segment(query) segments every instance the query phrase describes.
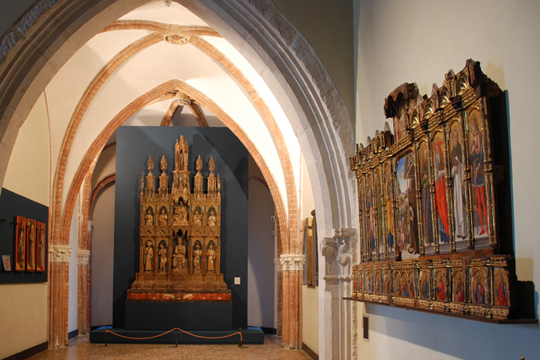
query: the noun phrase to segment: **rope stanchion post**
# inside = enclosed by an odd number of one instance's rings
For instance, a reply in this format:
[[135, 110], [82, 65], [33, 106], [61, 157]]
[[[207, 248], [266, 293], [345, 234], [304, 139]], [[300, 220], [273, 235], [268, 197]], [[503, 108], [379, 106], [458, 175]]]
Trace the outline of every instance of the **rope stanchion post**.
[[178, 333], [175, 328], [175, 347], [178, 347], [178, 343], [177, 336]]

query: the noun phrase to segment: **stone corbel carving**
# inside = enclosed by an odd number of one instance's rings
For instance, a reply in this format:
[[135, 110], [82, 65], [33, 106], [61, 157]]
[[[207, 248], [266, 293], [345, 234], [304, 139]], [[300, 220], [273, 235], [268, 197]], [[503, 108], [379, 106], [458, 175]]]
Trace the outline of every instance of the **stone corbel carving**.
[[90, 254], [90, 250], [77, 250], [77, 264], [80, 265], [88, 265], [89, 263]]
[[335, 238], [331, 237], [322, 239], [321, 244], [321, 249], [320, 249], [322, 256], [324, 256], [326, 262], [324, 280], [337, 280], [337, 275], [338, 273], [337, 268], [337, 264], [336, 262], [338, 254], [338, 248], [337, 243]]
[[55, 263], [53, 262], [64, 263], [69, 263], [71, 254], [72, 252], [71, 247], [68, 245], [50, 245], [49, 248], [49, 261]]
[[338, 269], [338, 280], [350, 281], [352, 279], [351, 264], [354, 263], [354, 258], [356, 241], [355, 234], [355, 229], [349, 228], [340, 228], [338, 229], [334, 229], [334, 237], [338, 250], [336, 257], [337, 263], [341, 265]]
[[284, 254], [274, 260], [277, 267], [277, 271], [302, 271], [305, 261], [305, 256], [301, 254]]

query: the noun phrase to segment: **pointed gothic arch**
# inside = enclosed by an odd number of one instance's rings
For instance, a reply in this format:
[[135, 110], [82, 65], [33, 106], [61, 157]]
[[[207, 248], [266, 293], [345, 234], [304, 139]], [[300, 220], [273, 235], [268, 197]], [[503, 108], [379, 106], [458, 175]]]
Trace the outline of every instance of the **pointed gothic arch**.
[[[319, 225], [319, 237], [326, 246], [337, 249], [333, 254], [349, 253], [354, 257], [353, 242], [349, 241], [356, 226], [354, 176], [348, 169], [347, 157], [352, 155], [354, 150], [353, 132], [348, 113], [331, 80], [314, 53], [299, 32], [280, 14], [269, 0], [252, 3], [246, 0], [228, 3], [209, 0], [180, 0], [179, 2], [208, 23], [238, 49], [243, 49], [243, 55], [253, 64], [281, 104], [297, 136], [311, 176]], [[5, 159], [0, 165], [0, 181], [3, 182], [8, 162], [18, 131], [38, 97], [58, 70], [77, 49], [114, 20], [149, 0], [112, 0], [86, 1], [51, 0], [48, 12], [35, 12], [33, 17], [6, 35], [13, 41], [4, 42], [0, 54], [3, 61], [0, 66], [0, 158]], [[297, 264], [284, 271], [283, 303], [289, 305], [284, 311], [283, 344], [296, 349], [301, 345], [299, 290], [301, 266]], [[348, 330], [342, 330], [344, 316], [351, 313], [350, 309], [336, 309], [333, 302], [342, 294], [332, 286], [326, 286], [323, 279], [320, 292], [330, 291], [333, 299], [321, 301], [321, 334], [332, 334], [321, 342], [321, 356], [328, 357], [338, 353], [340, 331], [350, 338]], [[302, 253], [296, 223], [292, 221], [289, 225], [289, 251], [282, 255], [282, 263], [293, 261], [289, 256]], [[49, 328], [50, 346], [61, 346], [67, 342], [67, 331]], [[332, 282], [348, 281], [346, 274], [327, 272], [321, 260], [321, 272]], [[67, 318], [61, 315], [62, 309], [51, 309], [51, 323], [63, 324], [67, 330]], [[67, 262], [51, 263], [50, 272], [67, 273]], [[51, 281], [51, 293], [61, 284]], [[52, 245], [59, 241], [59, 237], [51, 237]], [[51, 206], [62, 206], [56, 200]], [[331, 319], [331, 325], [324, 323], [325, 319]]]

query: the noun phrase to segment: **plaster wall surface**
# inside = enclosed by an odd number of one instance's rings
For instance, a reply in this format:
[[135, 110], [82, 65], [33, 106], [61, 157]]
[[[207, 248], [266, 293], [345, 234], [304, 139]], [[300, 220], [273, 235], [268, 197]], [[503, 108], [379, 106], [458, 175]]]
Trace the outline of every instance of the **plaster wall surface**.
[[249, 157], [249, 169], [248, 224], [248, 326], [254, 326], [270, 328], [276, 328], [274, 321], [275, 310], [274, 295], [275, 290], [274, 275], [275, 241], [273, 233], [274, 225], [271, 219], [275, 212], [273, 200], [266, 184], [260, 181], [263, 177], [252, 157]]
[[[27, 121], [21, 127], [9, 161], [4, 184], [5, 188], [29, 199], [46, 206], [49, 205], [50, 164], [49, 143], [49, 126], [45, 98], [42, 94], [29, 114]], [[26, 284], [0, 285], [0, 318], [2, 322], [0, 329], [0, 358], [5, 358], [47, 341], [47, 283], [38, 283], [34, 284]]]
[[27, 119], [21, 127], [10, 158], [4, 182], [4, 187], [22, 196], [49, 207], [50, 169], [49, 134], [49, 124], [45, 96], [42, 94], [32, 109]]
[[283, 14], [302, 34], [313, 49], [333, 81], [337, 90], [345, 103], [353, 122], [354, 106], [354, 67], [353, 60], [354, 56], [353, 35], [353, 2], [346, 0], [337, 0], [330, 2], [322, 0], [297, 0], [293, 1], [283, 0], [273, 0], [274, 4]]
[[[356, 86], [356, 141], [365, 143], [365, 139], [384, 127], [383, 103], [386, 96], [404, 82], [416, 82], [421, 93], [430, 96], [432, 83], [441, 85], [447, 70], [461, 71], [469, 57], [480, 62], [483, 72], [507, 92], [511, 168], [504, 171], [512, 184], [514, 243], [518, 280], [540, 282], [540, 267], [534, 264], [540, 260], [540, 244], [536, 239], [536, 224], [540, 214], [537, 204], [540, 199], [540, 190], [536, 183], [540, 169], [530, 161], [539, 155], [537, 134], [540, 130], [536, 112], [536, 87], [540, 80], [537, 60], [540, 56], [540, 43], [535, 39], [540, 30], [540, 2], [482, 1], [427, 2], [423, 1], [383, 1], [361, 0], [354, 2], [355, 16], [357, 69]], [[539, 325], [495, 325], [371, 305], [359, 306], [359, 317], [363, 311], [370, 315], [370, 342], [358, 341], [359, 358], [382, 359], [407, 359], [426, 358], [449, 359], [492, 358], [534, 358], [540, 351], [540, 345], [537, 340], [540, 333]], [[536, 291], [535, 301], [538, 308], [538, 296]]]
[[21, 17], [24, 13], [36, 0], [21, 0], [17, 1], [5, 0], [0, 0], [0, 34], [2, 34], [14, 23]]
[[91, 193], [97, 185], [106, 177], [110, 175], [115, 173], [116, 169], [116, 145], [112, 145], [112, 146], [105, 148], [100, 155], [98, 162], [96, 164], [92, 178], [91, 189]]
[[319, 303], [318, 301], [319, 287], [309, 287], [303, 284], [302, 289], [302, 342], [317, 354], [319, 354]]
[[113, 279], [112, 275], [113, 271], [114, 243], [114, 221], [115, 185], [111, 185], [103, 190], [96, 199], [93, 210], [92, 217], [93, 225], [91, 251], [91, 326], [95, 326], [112, 325], [113, 289]]
[[[309, 287], [306, 285], [302, 285], [302, 342], [317, 354], [319, 354], [319, 287]], [[301, 196], [301, 229], [304, 229], [305, 219], [311, 216], [311, 212], [315, 207], [314, 202], [314, 198], [305, 159], [302, 156], [300, 160], [301, 178], [301, 186], [300, 190]], [[307, 272], [307, 257], [304, 266], [304, 272]], [[301, 236], [303, 237], [303, 232]]]
[[0, 357], [2, 359], [41, 344], [47, 341], [47, 283], [37, 283], [35, 284], [6, 284], [0, 285], [0, 319], [2, 319], [0, 330]]

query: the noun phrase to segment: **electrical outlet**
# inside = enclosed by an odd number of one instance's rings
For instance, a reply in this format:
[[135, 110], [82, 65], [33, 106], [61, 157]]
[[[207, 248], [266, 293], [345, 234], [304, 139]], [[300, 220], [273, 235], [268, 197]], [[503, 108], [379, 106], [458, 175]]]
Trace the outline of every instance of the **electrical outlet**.
[[241, 283], [241, 278], [239, 277], [235, 277], [234, 280], [234, 285], [240, 285]]

